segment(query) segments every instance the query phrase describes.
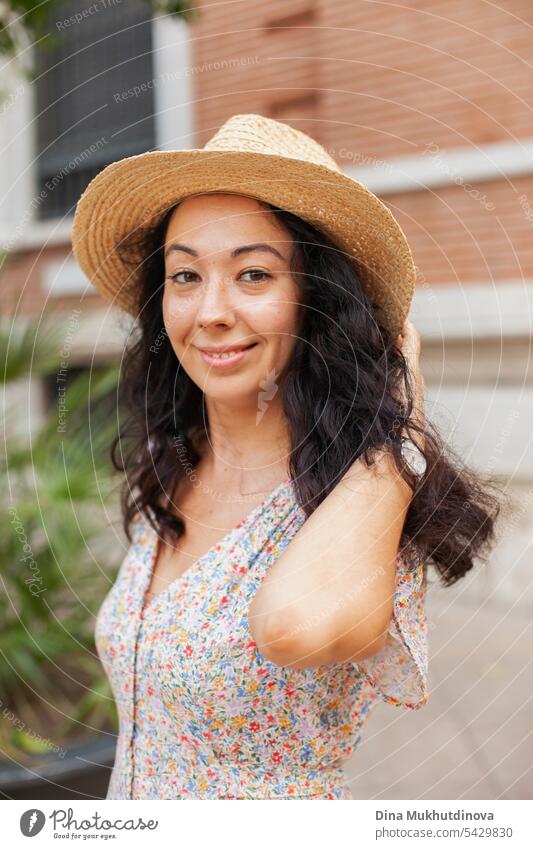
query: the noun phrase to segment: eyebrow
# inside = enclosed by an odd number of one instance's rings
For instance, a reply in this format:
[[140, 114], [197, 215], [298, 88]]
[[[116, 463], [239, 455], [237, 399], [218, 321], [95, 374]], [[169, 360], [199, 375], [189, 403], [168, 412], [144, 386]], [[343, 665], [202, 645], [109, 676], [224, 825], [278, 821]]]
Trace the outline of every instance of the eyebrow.
[[[285, 259], [281, 253], [274, 247], [266, 243], [253, 243], [255, 244], [246, 245], [235, 248], [231, 253], [229, 257], [234, 258], [247, 253], [256, 252], [269, 252], [283, 260]], [[165, 251], [165, 259], [170, 252], [184, 252], [194, 257], [198, 257], [198, 252], [191, 248], [185, 245], [177, 243], [172, 243]]]

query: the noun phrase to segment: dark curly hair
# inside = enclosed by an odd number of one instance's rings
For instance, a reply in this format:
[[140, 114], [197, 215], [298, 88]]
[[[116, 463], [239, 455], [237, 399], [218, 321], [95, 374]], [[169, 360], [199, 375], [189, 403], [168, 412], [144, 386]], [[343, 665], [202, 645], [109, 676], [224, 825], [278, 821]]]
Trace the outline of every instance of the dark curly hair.
[[[308, 518], [360, 455], [371, 466], [375, 451], [388, 446], [399, 471], [414, 490], [402, 532], [402, 545], [414, 544], [425, 567], [432, 560], [445, 587], [453, 584], [472, 568], [474, 559], [486, 553], [495, 535], [495, 523], [501, 507], [495, 482], [469, 469], [444, 441], [426, 416], [423, 451], [428, 470], [418, 486], [401, 459], [400, 436], [407, 434], [416, 442], [421, 429], [414, 416], [414, 396], [408, 364], [388, 329], [378, 320], [379, 310], [361, 283], [354, 262], [315, 227], [283, 209], [262, 202], [291, 233], [293, 240], [291, 267], [301, 289], [301, 329], [279, 389], [292, 447], [289, 466], [298, 501]], [[131, 543], [131, 524], [139, 512], [145, 514], [156, 531], [176, 541], [184, 533], [185, 523], [162, 502], [161, 493], [174, 493], [181, 477], [186, 476], [182, 463], [176, 463], [176, 441], [193, 468], [200, 458], [197, 436], [206, 433], [203, 393], [180, 366], [164, 329], [162, 305], [165, 271], [163, 249], [168, 222], [175, 204], [154, 227], [132, 234], [116, 248], [139, 275], [138, 317], [134, 337], [124, 356], [120, 385], [126, 416], [110, 449], [114, 469], [126, 473], [122, 488], [122, 509], [125, 534]]]

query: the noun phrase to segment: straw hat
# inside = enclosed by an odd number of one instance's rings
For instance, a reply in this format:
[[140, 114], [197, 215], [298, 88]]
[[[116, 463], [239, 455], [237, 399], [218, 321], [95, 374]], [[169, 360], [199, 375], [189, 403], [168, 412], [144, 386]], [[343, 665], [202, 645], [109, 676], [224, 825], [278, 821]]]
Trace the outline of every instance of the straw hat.
[[[115, 249], [131, 232], [157, 225], [168, 209], [189, 195], [211, 192], [223, 192], [249, 196], [288, 210], [314, 225], [353, 258], [361, 280], [373, 299], [384, 325], [397, 336], [409, 311], [416, 274], [411, 252], [403, 231], [389, 209], [361, 183], [343, 174], [337, 164], [322, 146], [309, 136], [283, 123], [255, 114], [238, 114], [226, 121], [202, 149], [152, 151], [122, 159], [107, 166], [90, 182], [78, 202], [74, 218], [72, 236], [73, 252], [82, 270], [103, 296], [134, 315], [138, 312], [138, 276], [141, 270], [122, 261]], [[133, 259], [140, 264], [144, 257], [134, 255]]]

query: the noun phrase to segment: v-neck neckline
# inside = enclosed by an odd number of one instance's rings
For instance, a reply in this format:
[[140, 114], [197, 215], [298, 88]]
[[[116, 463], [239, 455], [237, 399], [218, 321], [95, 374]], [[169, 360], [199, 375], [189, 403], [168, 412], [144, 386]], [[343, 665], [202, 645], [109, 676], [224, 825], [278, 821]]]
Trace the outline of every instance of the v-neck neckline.
[[158, 558], [160, 537], [148, 523], [148, 527], [152, 540], [148, 547], [147, 566], [144, 576], [141, 598], [140, 614], [142, 619], [172, 595], [173, 591], [178, 587], [193, 573], [197, 570], [214, 550], [226, 546], [237, 532], [242, 532], [243, 528], [251, 523], [255, 518], [275, 497], [284, 488], [293, 483], [290, 477], [281, 483], [261, 502], [220, 539], [170, 583], [167, 588], [146, 601], [146, 596], [150, 585], [154, 567]]

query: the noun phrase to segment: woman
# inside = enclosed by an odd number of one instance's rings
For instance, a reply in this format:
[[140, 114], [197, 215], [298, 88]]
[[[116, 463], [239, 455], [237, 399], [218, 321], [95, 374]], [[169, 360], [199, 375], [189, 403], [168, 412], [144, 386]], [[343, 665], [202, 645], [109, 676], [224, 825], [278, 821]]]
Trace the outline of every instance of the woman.
[[471, 472], [451, 463], [437, 434], [424, 420], [419, 334], [407, 318], [415, 271], [402, 231], [386, 207], [360, 184], [345, 177], [317, 142], [276, 121], [248, 114], [231, 118], [203, 150], [146, 153], [109, 166], [88, 186], [77, 207], [72, 241], [79, 263], [100, 291], [137, 316], [139, 333], [126, 354], [122, 386], [131, 416], [112, 447], [114, 466], [126, 473], [123, 494], [124, 528], [131, 545], [96, 622], [96, 644], [119, 706], [120, 734], [107, 798], [351, 798], [342, 765], [355, 749], [376, 698], [412, 710], [427, 703], [427, 627], [424, 607], [428, 561], [432, 559], [446, 586], [461, 578], [493, 535], [498, 502]]

